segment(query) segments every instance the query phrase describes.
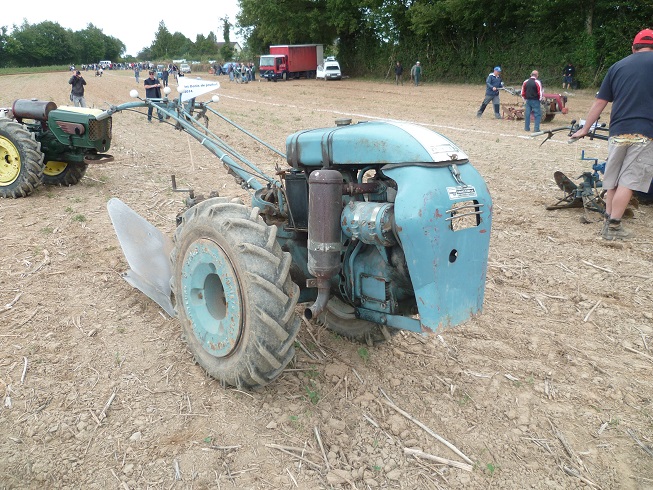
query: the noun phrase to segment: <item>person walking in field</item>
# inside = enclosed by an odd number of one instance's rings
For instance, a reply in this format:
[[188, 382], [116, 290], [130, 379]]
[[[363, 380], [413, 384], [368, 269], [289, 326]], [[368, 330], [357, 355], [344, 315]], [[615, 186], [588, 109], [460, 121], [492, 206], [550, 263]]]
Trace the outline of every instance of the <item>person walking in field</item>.
[[609, 127], [608, 154], [602, 186], [605, 191], [605, 219], [601, 234], [604, 240], [625, 240], [632, 237], [632, 233], [622, 227], [621, 220], [634, 191], [648, 192], [653, 178], [653, 96], [651, 81], [653, 77], [653, 29], [644, 29], [635, 36], [632, 46], [632, 54], [612, 65], [608, 70], [593, 104], [588, 113], [583, 127], [574, 133], [570, 138], [577, 139], [586, 136], [608, 103], [612, 102]]
[[477, 117], [481, 118], [484, 111], [489, 103], [493, 103], [495, 118], [497, 119], [501, 119], [500, 110], [500, 104], [499, 89], [503, 87], [504, 83], [501, 77], [501, 68], [497, 65], [491, 74], [489, 74], [486, 80], [486, 88], [485, 97], [477, 112]]
[[395, 73], [395, 81], [396, 85], [397, 85], [401, 84], [403, 87], [403, 68], [402, 64], [398, 61], [397, 61], [394, 69]]
[[422, 69], [419, 61], [417, 61], [415, 65], [411, 68], [411, 77], [414, 81], [415, 86], [419, 86], [419, 84], [422, 72]]

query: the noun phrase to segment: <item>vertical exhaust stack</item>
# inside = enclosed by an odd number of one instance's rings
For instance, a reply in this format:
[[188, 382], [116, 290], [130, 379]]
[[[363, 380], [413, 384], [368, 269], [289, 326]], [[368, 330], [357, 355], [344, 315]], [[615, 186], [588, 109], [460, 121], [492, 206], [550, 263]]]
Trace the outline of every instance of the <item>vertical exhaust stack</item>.
[[318, 290], [318, 295], [315, 303], [303, 312], [308, 320], [319, 315], [324, 309], [330, 297], [330, 279], [340, 271], [341, 239], [340, 217], [342, 208], [342, 189], [343, 181], [342, 174], [336, 170], [320, 169], [311, 173], [309, 177], [308, 262], [308, 270], [315, 277]]

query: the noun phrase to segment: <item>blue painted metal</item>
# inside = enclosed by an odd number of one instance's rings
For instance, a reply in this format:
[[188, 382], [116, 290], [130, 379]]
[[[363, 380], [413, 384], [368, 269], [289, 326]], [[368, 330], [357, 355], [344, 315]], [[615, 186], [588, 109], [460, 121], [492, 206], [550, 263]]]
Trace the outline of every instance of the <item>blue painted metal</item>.
[[[401, 166], [383, 168], [384, 173], [397, 182], [398, 190], [394, 209], [397, 232], [403, 247], [423, 327], [432, 331], [461, 323], [482, 310], [490, 240], [492, 200], [484, 180], [471, 164], [455, 166], [459, 174], [458, 181], [454, 176], [456, 170], [451, 167]], [[472, 211], [478, 211], [478, 225], [454, 231], [452, 227], [452, 205], [457, 202], [470, 202], [478, 204]]]
[[240, 337], [243, 320], [243, 306], [241, 302], [241, 292], [238, 287], [238, 282], [233, 266], [219, 245], [209, 239], [199, 239], [191, 245], [183, 258], [181, 285], [182, 304], [192, 324], [193, 331], [205, 350], [216, 357], [226, 357], [236, 346]]
[[295, 167], [299, 165], [332, 167], [352, 165], [358, 167], [369, 165], [414, 163], [419, 162], [458, 162], [467, 160], [467, 155], [448, 139], [437, 133], [417, 125], [393, 122], [366, 122], [353, 125], [299, 132], [287, 137], [286, 142], [288, 163]]

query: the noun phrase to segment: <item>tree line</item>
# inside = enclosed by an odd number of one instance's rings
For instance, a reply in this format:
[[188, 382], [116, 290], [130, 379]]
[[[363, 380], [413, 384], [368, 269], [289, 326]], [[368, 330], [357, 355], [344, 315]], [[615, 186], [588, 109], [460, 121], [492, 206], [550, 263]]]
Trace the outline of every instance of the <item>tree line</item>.
[[[211, 31], [208, 36], [197, 35], [194, 42], [180, 32], [170, 33], [163, 21], [160, 22], [151, 45], [142, 49], [135, 57], [125, 55], [126, 46], [121, 40], [103, 33], [102, 29], [89, 23], [85, 29], [78, 31], [66, 29], [56, 22], [46, 21], [32, 25], [26, 21], [20, 26], [14, 26], [10, 34], [7, 26], [0, 27], [0, 68], [9, 67], [30, 67], [96, 63], [101, 60], [125, 61], [146, 60], [170, 60], [174, 58], [212, 56], [217, 56], [217, 36]], [[228, 18], [222, 19], [224, 37], [228, 42], [231, 25]], [[229, 42], [222, 49], [222, 54], [225, 59], [231, 59], [233, 52]]]
[[118, 39], [104, 34], [101, 29], [89, 23], [85, 29], [78, 31], [74, 31], [64, 28], [56, 22], [46, 21], [36, 24], [30, 24], [25, 21], [21, 26], [15, 26], [10, 35], [6, 26], [0, 27], [0, 67], [25, 67], [93, 63], [107, 59], [119, 59], [125, 50], [125, 44]]
[[646, 0], [609, 1], [603, 0], [505, 0], [501, 1], [491, 0], [240, 0], [241, 10], [237, 18], [250, 50], [263, 53], [270, 44], [320, 43], [333, 44], [330, 50], [337, 54], [344, 73], [363, 76], [387, 76], [396, 60], [409, 67], [419, 59], [424, 70], [423, 80], [437, 82], [480, 83], [494, 66], [501, 65], [506, 83], [521, 83], [533, 69], [538, 69], [545, 83], [560, 84], [563, 66], [570, 61], [576, 66], [577, 76], [583, 86], [599, 85], [609, 65], [629, 54], [634, 34], [653, 23], [653, 2]]

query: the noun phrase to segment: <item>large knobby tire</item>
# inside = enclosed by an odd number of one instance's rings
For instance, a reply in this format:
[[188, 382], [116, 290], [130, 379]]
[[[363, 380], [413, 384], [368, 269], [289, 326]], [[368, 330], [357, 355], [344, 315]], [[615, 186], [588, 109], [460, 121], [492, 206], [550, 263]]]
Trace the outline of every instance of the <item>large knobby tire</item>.
[[42, 180], [44, 184], [58, 186], [72, 186], [78, 184], [86, 172], [88, 165], [86, 164], [74, 164], [52, 160], [45, 163]]
[[211, 376], [225, 384], [237, 387], [252, 388], [266, 385], [279, 375], [294, 356], [294, 341], [300, 327], [300, 319], [295, 311], [300, 288], [290, 279], [291, 255], [282, 251], [276, 239], [276, 226], [267, 226], [259, 216], [257, 207], [251, 210], [243, 205], [227, 201], [223, 198], [208, 199], [185, 212], [175, 235], [175, 246], [171, 254], [173, 274], [171, 285], [184, 338], [196, 360]]
[[546, 101], [541, 104], [541, 122], [543, 123], [547, 123], [553, 120], [555, 116], [555, 113], [548, 112], [551, 110], [551, 103], [550, 101]]
[[44, 155], [40, 150], [41, 144], [35, 140], [35, 135], [22, 125], [8, 118], [0, 117], [0, 196], [12, 198], [25, 197], [32, 193], [41, 183], [44, 167], [43, 161]]
[[398, 331], [396, 329], [383, 326], [364, 320], [356, 318], [353, 307], [347, 304], [337, 297], [332, 296], [329, 301], [324, 311], [318, 316], [318, 322], [324, 325], [328, 329], [344, 337], [360, 342], [364, 342], [371, 345], [388, 340]]

